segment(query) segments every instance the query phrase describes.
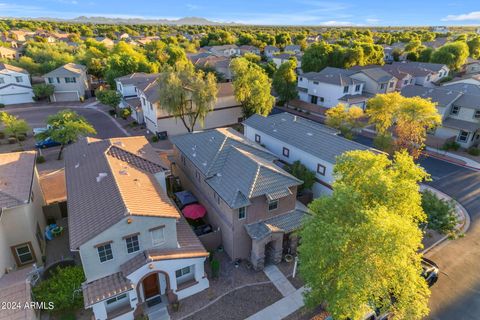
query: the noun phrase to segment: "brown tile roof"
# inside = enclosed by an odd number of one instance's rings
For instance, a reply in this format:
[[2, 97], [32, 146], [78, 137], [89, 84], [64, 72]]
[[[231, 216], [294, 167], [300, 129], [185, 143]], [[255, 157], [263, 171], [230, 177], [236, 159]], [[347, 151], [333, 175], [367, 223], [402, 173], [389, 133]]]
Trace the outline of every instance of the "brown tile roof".
[[107, 229], [113, 224], [121, 220], [127, 215], [141, 215], [173, 218], [178, 219], [180, 214], [156, 179], [154, 174], [163, 170], [162, 163], [158, 155], [148, 142], [144, 136], [137, 137], [118, 138], [102, 140], [91, 138], [84, 139], [68, 148], [65, 157], [65, 168], [68, 202], [70, 238], [70, 245], [73, 251], [93, 237]]
[[184, 218], [180, 218], [177, 223], [177, 241], [179, 245], [179, 248], [157, 249], [150, 249], [142, 252], [120, 266], [120, 270], [125, 277], [130, 274], [142, 266], [151, 262], [165, 260], [191, 258], [200, 257], [204, 257], [208, 256], [208, 252], [207, 252], [198, 238], [194, 233]]
[[33, 182], [36, 153], [35, 151], [25, 151], [23, 152], [17, 152], [0, 154], [0, 208], [8, 208], [28, 203], [30, 200], [32, 181]]
[[[30, 292], [31, 288], [28, 280], [28, 274], [31, 270], [30, 268], [26, 268], [3, 275], [0, 279], [0, 301], [5, 302], [19, 302], [23, 304], [27, 302], [31, 302], [31, 297]], [[19, 308], [13, 308], [9, 309], [5, 308], [0, 308], [0, 320], [25, 320], [36, 319], [33, 309]]]
[[107, 276], [83, 285], [84, 304], [86, 308], [101, 301], [105, 300], [131, 290], [135, 287], [131, 281], [126, 278], [119, 272], [112, 274]]
[[39, 180], [42, 191], [45, 199], [45, 203], [48, 205], [49, 204], [66, 201], [67, 197], [66, 193], [65, 170], [61, 169], [41, 176]]

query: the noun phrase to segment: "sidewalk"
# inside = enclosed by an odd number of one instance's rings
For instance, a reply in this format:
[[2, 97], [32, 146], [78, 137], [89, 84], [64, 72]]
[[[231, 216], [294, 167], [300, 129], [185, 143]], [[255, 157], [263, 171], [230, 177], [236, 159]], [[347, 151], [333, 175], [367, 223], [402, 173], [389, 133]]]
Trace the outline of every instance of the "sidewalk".
[[285, 276], [278, 268], [276, 265], [268, 265], [263, 270], [266, 275], [272, 282], [280, 293], [285, 297], [290, 295], [294, 293], [296, 289], [295, 288]]
[[[455, 202], [457, 218], [458, 218], [458, 223], [456, 227], [458, 234], [462, 234], [466, 233], [470, 225], [470, 217], [468, 213], [464, 207], [454, 199], [442, 192], [432, 187], [427, 185], [421, 184], [420, 189], [421, 191], [425, 190], [429, 190], [436, 194], [440, 199], [448, 200], [452, 200]], [[438, 240], [432, 244], [428, 247], [424, 249], [422, 253], [426, 253], [439, 245], [449, 238], [449, 235], [444, 235]]]
[[279, 320], [284, 318], [296, 311], [304, 306], [303, 293], [306, 288], [302, 287], [293, 292], [293, 293], [285, 297], [264, 309], [251, 316], [246, 319], [249, 320], [266, 320], [264, 319], [273, 320]]

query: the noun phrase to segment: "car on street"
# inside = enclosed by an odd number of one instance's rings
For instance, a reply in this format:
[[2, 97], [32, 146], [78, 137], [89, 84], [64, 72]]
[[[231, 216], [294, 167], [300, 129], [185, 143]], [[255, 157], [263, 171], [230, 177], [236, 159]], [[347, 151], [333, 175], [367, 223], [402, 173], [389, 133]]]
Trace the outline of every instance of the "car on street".
[[51, 128], [51, 126], [49, 125], [45, 126], [47, 127], [43, 127], [33, 128], [33, 135], [35, 136], [41, 133], [45, 132]]
[[60, 146], [61, 144], [55, 141], [49, 137], [46, 138], [46, 139], [38, 141], [35, 145], [36, 148], [40, 148], [43, 149], [52, 147], [56, 146]]
[[422, 257], [421, 266], [422, 264], [422, 277], [426, 280], [429, 287], [433, 286], [436, 282], [437, 282], [439, 273], [439, 269], [438, 265], [434, 262], [426, 258]]

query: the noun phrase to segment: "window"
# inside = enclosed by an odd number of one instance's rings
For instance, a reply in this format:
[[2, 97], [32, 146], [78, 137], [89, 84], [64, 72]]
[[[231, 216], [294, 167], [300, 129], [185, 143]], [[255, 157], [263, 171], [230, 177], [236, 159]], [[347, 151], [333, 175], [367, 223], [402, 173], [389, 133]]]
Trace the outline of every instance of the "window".
[[358, 83], [355, 87], [355, 92], [359, 92], [361, 87], [360, 83], [359, 85]]
[[54, 78], [49, 77], [48, 79], [48, 83], [51, 84], [55, 83], [54, 82]]
[[348, 86], [344, 86], [343, 93], [348, 93], [349, 87]]
[[176, 269], [175, 275], [176, 273], [176, 278], [179, 278], [183, 276], [188, 275], [191, 271], [191, 270], [190, 266], [184, 268], [177, 270]]
[[140, 250], [139, 244], [138, 235], [134, 235], [130, 236], [127, 236], [125, 239], [127, 250], [128, 253], [132, 253], [136, 252]]
[[317, 164], [317, 173], [319, 173], [321, 175], [325, 175], [326, 167], [320, 164]]
[[320, 83], [317, 81], [313, 81], [314, 86], [315, 85], [318, 85]]
[[287, 157], [288, 159], [289, 155], [289, 149], [284, 147], [283, 146], [283, 150], [282, 152], [283, 156]]
[[476, 110], [478, 111], [475, 111], [474, 118], [478, 119], [479, 117], [480, 119], [480, 110]]
[[320, 101], [320, 102], [324, 102], [324, 97], [319, 97]]
[[413, 78], [411, 79], [410, 80], [410, 84], [414, 83], [413, 82]]
[[37, 221], [36, 227], [36, 231], [35, 235], [39, 246], [41, 248], [43, 248], [44, 242], [45, 241], [43, 233], [38, 222]]
[[408, 85], [409, 81], [408, 80], [404, 80], [403, 84], [406, 85]]
[[385, 85], [383, 82], [380, 87], [381, 90], [385, 89]]
[[152, 244], [153, 246], [157, 246], [163, 244], [165, 241], [164, 226], [160, 226], [149, 230], [151, 231], [150, 232], [152, 240]]
[[257, 134], [255, 134], [255, 142], [260, 143], [261, 143], [261, 136]]
[[318, 97], [316, 96], [311, 96], [311, 103], [313, 104], [317, 104], [318, 100]]
[[450, 113], [454, 115], [458, 115], [460, 110], [460, 107], [458, 106], [452, 106], [451, 112]]
[[238, 219], [241, 220], [246, 218], [246, 207], [242, 207], [238, 209]]
[[271, 200], [273, 201], [269, 201], [268, 204], [268, 210], [270, 211], [274, 210], [278, 208], [278, 200]]
[[76, 83], [76, 78], [74, 77], [65, 77], [65, 83]]
[[146, 101], [144, 97], [141, 98], [142, 101], [142, 105], [146, 105]]
[[184, 167], [186, 164], [186, 160], [184, 155], [182, 153], [181, 157], [181, 161]]
[[457, 140], [461, 142], [465, 142], [468, 141], [469, 133], [469, 132], [464, 131], [460, 131], [460, 133]]
[[15, 79], [17, 83], [19, 83], [23, 82], [23, 77], [21, 76], [16, 76]]
[[394, 84], [394, 82], [393, 81], [389, 83], [389, 88], [393, 88]]
[[59, 82], [60, 84], [60, 78], [58, 77], [56, 79], [58, 84]]
[[153, 111], [153, 107], [151, 102], [148, 102], [149, 107], [151, 111]]
[[299, 77], [299, 81], [303, 81], [303, 78], [301, 77]]
[[107, 300], [106, 303], [107, 305], [112, 304], [118, 301], [125, 299], [127, 296], [127, 294], [125, 293], [123, 294], [122, 294]]
[[430, 81], [431, 77], [429, 74], [426, 79], [428, 81]]
[[12, 247], [12, 250], [15, 256], [18, 265], [22, 266], [23, 265], [35, 262], [35, 258], [30, 243], [25, 243]]
[[0, 84], [4, 84], [5, 82], [4, 78], [0, 78]]
[[102, 263], [113, 259], [113, 254], [111, 246], [111, 242], [107, 244], [101, 245], [97, 247], [97, 249], [100, 261]]

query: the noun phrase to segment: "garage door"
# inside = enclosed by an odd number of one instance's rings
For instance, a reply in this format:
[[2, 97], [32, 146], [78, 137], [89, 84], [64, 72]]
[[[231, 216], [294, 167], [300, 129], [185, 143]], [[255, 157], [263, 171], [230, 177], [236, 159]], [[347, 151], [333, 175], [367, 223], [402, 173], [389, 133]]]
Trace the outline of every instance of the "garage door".
[[0, 103], [7, 105], [14, 104], [29, 103], [33, 102], [31, 93], [19, 93], [21, 94], [1, 95], [0, 98]]
[[75, 101], [79, 101], [79, 98], [77, 92], [62, 92], [58, 93], [54, 93], [54, 101], [59, 102]]

